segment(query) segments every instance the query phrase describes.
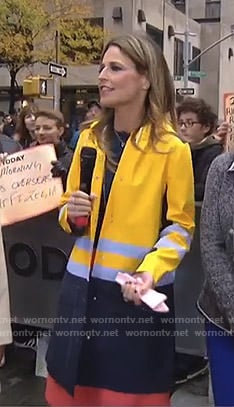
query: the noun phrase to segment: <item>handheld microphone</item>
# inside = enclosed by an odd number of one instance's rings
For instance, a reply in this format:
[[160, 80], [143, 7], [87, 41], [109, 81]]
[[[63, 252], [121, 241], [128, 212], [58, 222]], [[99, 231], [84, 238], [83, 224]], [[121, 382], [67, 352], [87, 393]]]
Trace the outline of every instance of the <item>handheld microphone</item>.
[[[96, 149], [89, 147], [84, 147], [81, 149], [80, 158], [80, 190], [90, 195], [91, 191], [91, 189], [92, 177], [96, 160], [96, 156], [97, 154]], [[76, 217], [75, 222], [76, 226], [80, 228], [85, 228], [88, 224], [89, 218], [87, 217]]]

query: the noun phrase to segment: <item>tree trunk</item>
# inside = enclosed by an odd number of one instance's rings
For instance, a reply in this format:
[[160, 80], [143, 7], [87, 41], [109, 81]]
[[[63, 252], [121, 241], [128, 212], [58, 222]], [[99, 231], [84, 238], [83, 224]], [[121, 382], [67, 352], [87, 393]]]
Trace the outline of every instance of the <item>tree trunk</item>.
[[15, 99], [15, 92], [16, 74], [18, 73], [13, 70], [11, 70], [10, 73], [10, 92], [9, 109], [9, 113], [12, 114], [14, 113]]

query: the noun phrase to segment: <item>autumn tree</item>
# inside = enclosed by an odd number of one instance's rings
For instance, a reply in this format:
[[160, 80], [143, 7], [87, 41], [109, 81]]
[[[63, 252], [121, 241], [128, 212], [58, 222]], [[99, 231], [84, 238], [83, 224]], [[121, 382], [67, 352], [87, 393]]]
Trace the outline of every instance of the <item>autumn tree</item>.
[[17, 75], [22, 68], [28, 67], [38, 62], [47, 63], [55, 58], [55, 33], [59, 32], [61, 39], [61, 62], [65, 64], [85, 64], [97, 59], [101, 51], [103, 40], [103, 31], [101, 27], [92, 25], [89, 21], [91, 11], [87, 6], [84, 0], [77, 1], [71, 0], [52, 0], [48, 1], [38, 0], [0, 0], [0, 63], [5, 65], [8, 70], [10, 75], [10, 93], [9, 112], [13, 112], [15, 100], [15, 90]]
[[64, 20], [61, 24], [60, 37], [61, 38], [60, 55], [61, 62], [66, 64], [68, 62], [72, 64], [87, 64], [93, 61], [99, 60], [101, 51], [103, 46], [103, 30], [97, 25], [95, 25], [83, 18], [73, 21], [68, 21]]

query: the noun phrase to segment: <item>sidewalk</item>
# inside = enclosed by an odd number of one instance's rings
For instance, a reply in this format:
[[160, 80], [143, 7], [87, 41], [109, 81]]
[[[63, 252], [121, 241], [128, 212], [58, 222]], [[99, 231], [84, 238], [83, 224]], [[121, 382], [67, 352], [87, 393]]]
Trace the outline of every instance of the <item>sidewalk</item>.
[[213, 404], [209, 404], [209, 400], [207, 395], [208, 389], [208, 376], [204, 376], [201, 378], [195, 379], [181, 386], [174, 394], [172, 398], [172, 407], [211, 407]]
[[[0, 369], [0, 379], [1, 385], [0, 402], [0, 406], [15, 406], [19, 405], [28, 406], [45, 406], [46, 404], [44, 397], [45, 380], [34, 375], [36, 353], [30, 350], [17, 350], [12, 347], [8, 353], [7, 358], [7, 364], [4, 368]], [[208, 376], [203, 376], [202, 378], [194, 380], [180, 387], [174, 394], [172, 398], [172, 407], [209, 407], [208, 397], [206, 395], [208, 387]]]

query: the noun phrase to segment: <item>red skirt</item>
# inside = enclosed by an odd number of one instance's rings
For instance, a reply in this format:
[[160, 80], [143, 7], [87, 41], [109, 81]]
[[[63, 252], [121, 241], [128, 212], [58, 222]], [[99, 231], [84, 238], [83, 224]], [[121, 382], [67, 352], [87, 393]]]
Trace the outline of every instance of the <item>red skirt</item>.
[[75, 390], [74, 397], [68, 394], [67, 391], [57, 384], [55, 380], [50, 375], [47, 380], [46, 393], [46, 400], [50, 406], [61, 406], [65, 407], [70, 406], [166, 406], [164, 407], [170, 406], [170, 397], [169, 393], [149, 394], [134, 394], [117, 392], [105, 389], [76, 385]]

